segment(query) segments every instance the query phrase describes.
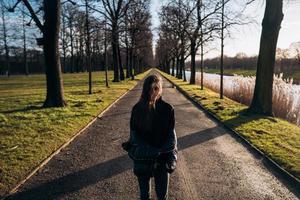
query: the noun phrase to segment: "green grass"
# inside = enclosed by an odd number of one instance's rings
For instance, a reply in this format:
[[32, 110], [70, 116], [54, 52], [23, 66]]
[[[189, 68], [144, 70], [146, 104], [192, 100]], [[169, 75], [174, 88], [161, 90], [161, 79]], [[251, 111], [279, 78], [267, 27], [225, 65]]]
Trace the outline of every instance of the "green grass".
[[[28, 174], [35, 167], [76, 133], [121, 95], [131, 88], [142, 78], [148, 73], [146, 72], [137, 76], [135, 81], [127, 80], [117, 83], [109, 81], [110, 88], [105, 88], [104, 76], [104, 72], [95, 72], [93, 75], [93, 95], [88, 94], [88, 73], [70, 74], [63, 74], [65, 96], [68, 106], [63, 108], [53, 108], [41, 109], [45, 96], [45, 75], [15, 76], [0, 79], [0, 197], [14, 185]], [[109, 71], [109, 78], [112, 79], [113, 73]]]
[[219, 94], [212, 91], [206, 88], [204, 90], [200, 90], [200, 86], [190, 84], [179, 79], [173, 77], [165, 73], [160, 72], [175, 84], [186, 92], [190, 96], [219, 118], [223, 122], [235, 130], [244, 137], [251, 143], [292, 174], [300, 179], [300, 127], [278, 118], [271, 117], [260, 115], [250, 114], [246, 111], [247, 107], [244, 105], [231, 100], [227, 98], [219, 99]]

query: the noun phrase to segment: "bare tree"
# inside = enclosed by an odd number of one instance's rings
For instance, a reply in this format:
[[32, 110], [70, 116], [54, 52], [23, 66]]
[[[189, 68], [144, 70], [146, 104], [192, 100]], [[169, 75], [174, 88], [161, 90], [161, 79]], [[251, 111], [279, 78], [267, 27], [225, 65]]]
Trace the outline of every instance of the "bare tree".
[[[161, 22], [164, 22], [164, 26], [169, 28], [160, 29], [165, 30], [172, 31], [174, 35], [175, 34], [178, 41], [177, 49], [174, 50], [174, 53], [177, 54], [176, 59], [176, 64], [178, 69], [176, 75], [177, 78], [183, 78], [186, 82], [185, 66], [185, 62], [186, 58], [190, 55], [190, 50], [189, 52], [190, 45], [188, 42], [189, 37], [188, 39], [187, 32], [184, 30], [188, 29], [189, 25], [190, 25], [189, 21], [189, 17], [191, 13], [188, 8], [187, 10], [186, 8], [188, 3], [188, 1], [184, 2], [183, 0], [172, 0], [168, 5], [164, 6], [163, 6], [161, 14], [160, 12], [161, 18]], [[161, 35], [165, 35], [167, 34], [163, 34]]]
[[[102, 3], [105, 10], [105, 12], [100, 10], [96, 10], [101, 13], [105, 15], [110, 22], [111, 30], [111, 42], [113, 57], [114, 77], [113, 82], [117, 82], [124, 79], [124, 73], [122, 68], [120, 54], [119, 49], [119, 24], [120, 20], [125, 14], [131, 1], [132, 0], [119, 0], [111, 2], [112, 1], [106, 0], [101, 0]], [[120, 69], [120, 74], [119, 72]]]
[[183, 29], [186, 31], [190, 41], [191, 66], [191, 71], [190, 84], [195, 84], [196, 72], [196, 54], [198, 50], [199, 46], [201, 46], [201, 61], [202, 59], [201, 66], [201, 87], [203, 90], [203, 59], [204, 51], [203, 47], [205, 42], [209, 41], [212, 37], [212, 33], [217, 27], [212, 21], [213, 16], [223, 7], [219, 4], [212, 1], [196, 0], [198, 1], [190, 8], [190, 14], [188, 15], [189, 19], [191, 25], [187, 29]]
[[1, 7], [1, 12], [2, 26], [3, 40], [5, 52], [6, 71], [8, 78], [10, 75], [10, 58], [9, 54], [8, 39], [7, 28], [6, 19], [7, 9], [5, 3], [6, 2], [1, 1], [0, 5]]
[[76, 72], [78, 72], [82, 71], [82, 72], [86, 71], [84, 57], [85, 57], [84, 53], [85, 45], [85, 28], [85, 13], [81, 11], [78, 10], [76, 14], [76, 40], [75, 38], [76, 42]]
[[44, 11], [44, 22], [42, 23], [38, 17], [32, 6], [28, 0], [17, 0], [16, 4], [9, 10], [14, 12], [14, 9], [18, 4], [22, 2], [28, 10], [33, 20], [42, 33], [44, 37], [38, 40], [39, 44], [43, 46], [44, 56], [46, 68], [46, 72], [47, 90], [46, 99], [43, 105], [45, 107], [61, 107], [66, 105], [64, 98], [63, 92], [63, 88], [61, 72], [60, 58], [58, 45], [60, 45], [58, 41], [60, 28], [60, 13], [61, 5], [60, 0], [52, 0], [50, 1], [44, 0], [42, 8], [38, 9]]
[[[172, 48], [168, 48], [167, 52], [171, 52], [170, 54], [172, 62], [172, 74], [174, 74], [174, 69], [176, 65], [176, 77], [186, 80], [185, 71], [185, 59], [189, 56], [191, 56], [191, 72], [190, 83], [195, 84], [196, 66], [196, 56], [199, 46], [201, 46], [201, 57], [203, 61], [204, 49], [204, 43], [212, 39], [212, 32], [217, 28], [213, 20], [217, 12], [221, 7], [219, 3], [214, 1], [207, 1], [199, 0], [191, 2], [192, 1], [177, 0], [172, 0], [167, 6], [162, 7], [161, 18], [161, 30], [162, 34], [160, 34], [161, 38], [167, 39], [169, 44], [173, 39]], [[203, 62], [202, 63], [202, 80], [203, 78]], [[171, 35], [168, 40], [168, 35]], [[160, 45], [164, 44], [161, 41]], [[168, 59], [165, 60], [168, 64]], [[167, 57], [170, 55], [164, 55]], [[203, 80], [202, 82], [202, 88], [203, 86]]]
[[[221, 43], [220, 67], [220, 99], [223, 99], [223, 89], [224, 61], [224, 40], [226, 39], [226, 35], [230, 35], [230, 29], [232, 26], [248, 24], [252, 22], [244, 16], [243, 17], [243, 13], [245, 9], [253, 0], [246, 0], [242, 6], [241, 8], [235, 9], [225, 9], [234, 1], [230, 0], [222, 0], [218, 2], [221, 4], [221, 10], [219, 13], [219, 17], [216, 23], [219, 24], [218, 35], [220, 39]], [[236, 6], [239, 7], [241, 6]]]
[[147, 65], [151, 62], [152, 58], [152, 34], [150, 28], [151, 25], [150, 20], [150, 13], [149, 9], [150, 1], [135, 0], [128, 9], [126, 13], [124, 21], [125, 31], [125, 40], [124, 42], [126, 46], [126, 54], [128, 67], [128, 72], [132, 79], [134, 79], [134, 75], [141, 72], [145, 69], [145, 65]]
[[269, 115], [273, 115], [272, 110], [272, 91], [274, 70], [275, 58], [277, 42], [283, 16], [282, 10], [283, 2], [282, 0], [266, 0], [266, 4], [264, 17], [262, 23], [262, 30], [260, 43], [260, 47], [257, 65], [256, 78], [256, 82], [254, 92], [254, 94], [249, 110], [258, 113]]

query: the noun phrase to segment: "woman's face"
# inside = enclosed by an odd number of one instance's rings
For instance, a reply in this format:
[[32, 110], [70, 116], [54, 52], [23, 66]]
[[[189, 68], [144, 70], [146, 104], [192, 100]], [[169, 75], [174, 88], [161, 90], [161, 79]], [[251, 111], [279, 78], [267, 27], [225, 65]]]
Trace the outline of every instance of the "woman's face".
[[158, 83], [153, 83], [153, 84], [150, 97], [150, 101], [154, 102], [161, 96], [162, 90], [162, 86], [161, 82], [156, 82]]

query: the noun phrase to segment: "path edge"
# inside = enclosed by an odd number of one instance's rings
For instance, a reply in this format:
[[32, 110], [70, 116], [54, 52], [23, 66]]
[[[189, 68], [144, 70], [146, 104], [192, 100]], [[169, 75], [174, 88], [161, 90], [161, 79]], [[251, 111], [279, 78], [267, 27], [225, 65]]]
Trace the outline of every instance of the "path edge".
[[133, 89], [136, 87], [139, 82], [140, 81], [144, 79], [153, 69], [151, 67], [151, 69], [145, 72], [146, 73], [144, 77], [139, 80], [130, 88], [124, 93], [116, 99], [103, 110], [93, 118], [83, 127], [75, 134], [68, 140], [64, 143], [57, 149], [53, 152], [46, 158], [43, 160], [30, 172], [28, 174], [24, 179], [20, 181], [6, 194], [2, 197], [0, 197], [0, 200], [4, 200], [13, 194], [17, 192], [20, 187], [29, 179], [34, 175], [42, 168], [56, 155], [62, 150], [66, 147], [75, 139], [80, 135], [90, 126], [99, 118], [100, 118], [112, 107], [121, 99]]
[[244, 137], [241, 135], [236, 131], [224, 123], [213, 113], [207, 109], [202, 105], [194, 99], [184, 90], [178, 86], [174, 83], [159, 70], [156, 69], [164, 78], [172, 84], [172, 86], [182, 94], [195, 105], [202, 110], [212, 118], [219, 124], [223, 126], [224, 128], [228, 130], [240, 139], [241, 139], [243, 143], [250, 147], [253, 151], [259, 155], [268, 162], [269, 166], [270, 165], [278, 171], [280, 171], [284, 177], [285, 178], [292, 184], [297, 188], [294, 189], [300, 188], [300, 180], [289, 172], [283, 168], [277, 163], [260, 150], [256, 147]]

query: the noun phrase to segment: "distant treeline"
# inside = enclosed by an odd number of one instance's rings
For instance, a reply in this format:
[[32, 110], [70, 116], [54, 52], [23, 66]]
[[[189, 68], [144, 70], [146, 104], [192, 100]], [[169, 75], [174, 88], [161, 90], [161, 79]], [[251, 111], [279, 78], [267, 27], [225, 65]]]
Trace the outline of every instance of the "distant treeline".
[[[42, 50], [31, 49], [33, 50], [27, 50], [27, 60], [28, 70], [30, 74], [43, 73], [45, 72], [45, 66], [43, 54]], [[87, 72], [86, 63], [86, 58], [84, 54], [82, 55], [74, 55], [74, 65], [72, 65], [72, 61], [71, 56], [61, 57], [61, 61], [62, 61], [61, 65], [63, 73], [83, 72]], [[14, 51], [10, 53], [9, 62], [9, 68], [10, 74], [26, 74], [26, 69], [24, 59], [23, 50], [22, 48], [14, 47], [10, 47], [10, 49], [14, 49]], [[105, 58], [104, 53], [95, 53], [91, 56], [92, 68], [93, 71], [98, 71], [105, 70]], [[6, 61], [5, 55], [0, 54], [0, 75], [6, 75], [7, 71], [8, 71]], [[111, 50], [108, 49], [108, 56], [107, 60], [108, 64], [108, 69], [113, 71], [113, 66], [112, 55]], [[126, 60], [126, 56], [122, 48], [121, 56], [123, 60]], [[150, 65], [143, 60], [139, 62], [144, 62], [144, 66]]]
[[[0, 55], [0, 73], [1, 75], [5, 75], [7, 74], [9, 70], [11, 74], [25, 74], [26, 72], [26, 68], [25, 66], [23, 53], [15, 53], [9, 57], [9, 69], [7, 67], [7, 62], [5, 56], [6, 55]], [[42, 51], [34, 50], [28, 50], [27, 55], [27, 62], [30, 73], [39, 73], [44, 72], [45, 68], [44, 64], [44, 60]], [[16, 49], [18, 48], [13, 48]]]
[[[225, 56], [224, 57], [224, 69], [238, 69], [251, 70], [255, 70], [257, 65], [257, 61], [258, 57], [256, 56], [250, 56], [252, 57], [244, 56], [240, 56], [238, 55], [233, 57]], [[296, 70], [300, 70], [300, 61], [298, 58], [294, 57], [295, 58], [277, 58], [275, 64], [275, 71], [276, 73], [285, 72], [290, 72]], [[219, 56], [214, 58], [204, 60], [204, 65], [206, 69], [219, 69], [220, 64], [220, 60]], [[200, 61], [196, 59], [196, 67], [199, 72], [200, 69]], [[187, 67], [190, 67], [190, 61], [187, 62]]]

